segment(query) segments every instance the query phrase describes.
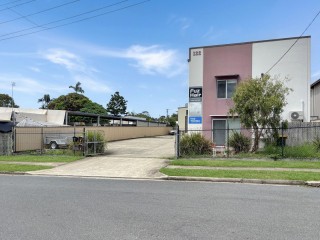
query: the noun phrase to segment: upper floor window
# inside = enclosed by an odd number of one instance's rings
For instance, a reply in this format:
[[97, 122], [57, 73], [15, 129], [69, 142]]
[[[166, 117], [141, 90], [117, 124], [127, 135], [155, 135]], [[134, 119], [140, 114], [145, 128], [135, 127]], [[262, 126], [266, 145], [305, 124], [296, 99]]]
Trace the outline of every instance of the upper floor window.
[[231, 98], [235, 90], [237, 84], [237, 80], [235, 79], [220, 79], [222, 80], [217, 80], [217, 97], [220, 98]]

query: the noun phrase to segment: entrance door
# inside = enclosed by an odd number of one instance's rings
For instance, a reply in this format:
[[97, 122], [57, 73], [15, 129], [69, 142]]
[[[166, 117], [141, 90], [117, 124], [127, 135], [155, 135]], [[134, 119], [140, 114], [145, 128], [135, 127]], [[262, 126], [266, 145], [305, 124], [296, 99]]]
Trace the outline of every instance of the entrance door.
[[217, 146], [221, 146], [225, 145], [226, 135], [226, 120], [213, 120], [213, 136], [212, 138], [214, 142]]
[[240, 120], [237, 118], [233, 119], [228, 119], [230, 120], [224, 119], [213, 119], [212, 124], [213, 135], [212, 138], [214, 143], [218, 146], [223, 146], [227, 144], [227, 128], [228, 128], [227, 124], [229, 124], [229, 137], [232, 135], [233, 131], [240, 131]]

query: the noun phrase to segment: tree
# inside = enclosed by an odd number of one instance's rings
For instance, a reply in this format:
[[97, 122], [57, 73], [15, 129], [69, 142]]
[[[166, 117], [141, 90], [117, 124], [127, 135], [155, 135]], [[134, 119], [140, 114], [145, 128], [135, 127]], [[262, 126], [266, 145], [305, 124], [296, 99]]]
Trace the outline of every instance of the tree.
[[41, 109], [48, 109], [48, 104], [53, 100], [51, 99], [49, 94], [44, 94], [44, 96], [42, 98], [38, 99], [38, 103], [42, 102], [40, 103], [42, 103]]
[[238, 85], [232, 98], [235, 106], [230, 109], [231, 116], [238, 115], [243, 126], [247, 128], [252, 128], [254, 135], [254, 141], [252, 149], [252, 153], [258, 149], [259, 139], [269, 133], [265, 131], [266, 128], [271, 129], [277, 129], [280, 125], [282, 112], [287, 103], [286, 97], [292, 89], [285, 86], [283, 81], [281, 81], [276, 77], [272, 79], [269, 75], [265, 75], [260, 78], [252, 78], [242, 82]]
[[169, 116], [167, 120], [169, 125], [173, 127], [177, 126], [176, 125], [177, 120], [178, 122], [178, 115], [175, 113], [174, 113], [170, 116]]
[[79, 82], [77, 82], [75, 86], [70, 86], [68, 87], [74, 89], [74, 90], [77, 94], [79, 92], [80, 93], [84, 93], [84, 91], [81, 86], [81, 83]]
[[120, 95], [118, 91], [111, 95], [111, 98], [108, 104], [107, 105], [107, 112], [115, 116], [118, 116], [122, 114], [126, 114], [127, 105], [127, 101], [125, 100], [123, 96]]
[[10, 107], [19, 108], [19, 106], [15, 104], [14, 99], [12, 99], [12, 97], [7, 94], [0, 94], [0, 107]]
[[91, 100], [85, 96], [77, 93], [70, 93], [66, 95], [62, 95], [55, 99], [50, 102], [47, 107], [49, 108], [47, 109], [61, 110], [76, 111], [80, 111], [80, 109], [84, 108], [86, 105], [87, 104], [91, 102]]

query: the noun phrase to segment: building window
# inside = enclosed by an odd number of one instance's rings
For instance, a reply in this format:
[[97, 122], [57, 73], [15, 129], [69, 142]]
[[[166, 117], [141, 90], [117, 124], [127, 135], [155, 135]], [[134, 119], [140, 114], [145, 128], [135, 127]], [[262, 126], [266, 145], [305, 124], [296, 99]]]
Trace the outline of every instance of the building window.
[[234, 92], [236, 87], [237, 81], [236, 79], [226, 79], [224, 80], [217, 80], [217, 94], [218, 98], [231, 98]]
[[239, 132], [241, 127], [240, 121], [239, 117], [234, 119], [213, 119], [212, 122], [212, 139], [214, 143], [218, 146], [225, 146], [227, 143], [227, 137], [229, 137], [230, 138], [234, 131]]

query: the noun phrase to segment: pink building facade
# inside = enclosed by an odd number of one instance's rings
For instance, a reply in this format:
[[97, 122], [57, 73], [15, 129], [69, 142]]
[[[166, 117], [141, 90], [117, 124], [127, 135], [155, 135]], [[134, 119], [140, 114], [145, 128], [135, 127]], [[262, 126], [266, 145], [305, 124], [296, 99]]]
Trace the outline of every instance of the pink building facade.
[[[234, 44], [210, 46], [189, 48], [189, 104], [188, 129], [192, 131], [201, 131], [206, 137], [214, 142], [218, 145], [225, 145], [226, 139], [226, 131], [220, 129], [231, 128], [240, 129], [240, 122], [238, 118], [233, 119], [228, 116], [229, 109], [233, 104], [231, 97], [236, 87], [240, 82], [252, 77], [259, 77], [261, 73], [265, 73], [298, 38], [287, 38], [285, 39], [280, 39]], [[304, 37], [299, 39], [289, 54], [274, 68], [268, 73], [272, 76], [276, 75], [283, 78], [286, 77], [290, 79], [288, 85], [293, 91], [288, 98], [288, 104], [282, 116], [283, 120], [290, 120], [290, 112], [297, 111], [303, 115], [305, 121], [309, 121], [309, 91], [310, 69], [310, 37]]]

